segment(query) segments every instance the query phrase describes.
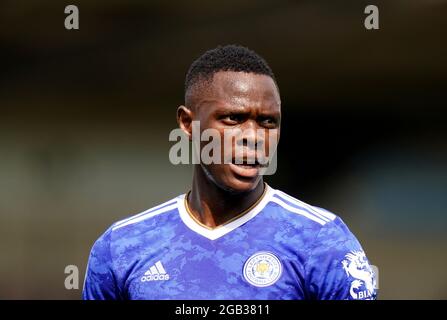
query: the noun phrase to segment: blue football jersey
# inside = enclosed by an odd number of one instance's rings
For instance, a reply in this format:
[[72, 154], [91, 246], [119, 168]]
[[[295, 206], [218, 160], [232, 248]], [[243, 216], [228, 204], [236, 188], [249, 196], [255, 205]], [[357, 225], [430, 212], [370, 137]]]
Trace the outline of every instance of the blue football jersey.
[[374, 273], [360, 244], [341, 219], [328, 211], [305, 203], [271, 187], [266, 184], [264, 194], [250, 209], [227, 223], [213, 229], [201, 224], [190, 214], [184, 194], [151, 209], [113, 224], [94, 244], [89, 257], [83, 292], [83, 299], [301, 299], [376, 299], [376, 285]]

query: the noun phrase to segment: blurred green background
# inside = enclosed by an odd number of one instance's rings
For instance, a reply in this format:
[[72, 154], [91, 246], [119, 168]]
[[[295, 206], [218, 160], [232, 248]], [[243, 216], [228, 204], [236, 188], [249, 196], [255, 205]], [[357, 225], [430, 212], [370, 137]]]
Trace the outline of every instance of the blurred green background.
[[[220, 44], [243, 44], [263, 55], [275, 72], [281, 91], [283, 107], [283, 119], [277, 174], [266, 179], [270, 184], [305, 201], [330, 210], [341, 216], [360, 240], [371, 262], [379, 268], [379, 298], [384, 299], [447, 299], [447, 104], [447, 0], [375, 1], [281, 1], [265, 0], [161, 2], [137, 0], [119, 1], [22, 1], [2, 0], [0, 8], [0, 299], [80, 299], [81, 290], [65, 290], [65, 266], [73, 264], [79, 266], [81, 287], [89, 251], [94, 241], [113, 222], [165, 201], [190, 189], [191, 167], [171, 165], [168, 160], [170, 130], [176, 127], [175, 108], [183, 102], [183, 80], [190, 63], [204, 51]], [[80, 12], [80, 30], [67, 31], [64, 27], [64, 7], [70, 4], [78, 5]], [[380, 11], [380, 30], [368, 31], [363, 26], [365, 6], [376, 4]]]

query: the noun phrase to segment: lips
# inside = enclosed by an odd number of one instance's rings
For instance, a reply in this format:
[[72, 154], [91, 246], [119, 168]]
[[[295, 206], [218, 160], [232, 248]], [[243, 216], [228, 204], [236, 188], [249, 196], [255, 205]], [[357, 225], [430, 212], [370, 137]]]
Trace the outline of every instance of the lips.
[[232, 170], [236, 175], [247, 178], [254, 178], [258, 176], [259, 174], [259, 169], [260, 169], [259, 165], [254, 165], [238, 164], [230, 163], [229, 165]]
[[232, 170], [236, 175], [247, 178], [254, 178], [258, 176], [260, 170], [263, 166], [256, 160], [252, 163], [248, 163], [247, 159], [246, 158], [242, 160], [244, 161], [238, 161], [243, 163], [238, 164], [234, 158], [232, 161], [233, 162], [229, 164]]

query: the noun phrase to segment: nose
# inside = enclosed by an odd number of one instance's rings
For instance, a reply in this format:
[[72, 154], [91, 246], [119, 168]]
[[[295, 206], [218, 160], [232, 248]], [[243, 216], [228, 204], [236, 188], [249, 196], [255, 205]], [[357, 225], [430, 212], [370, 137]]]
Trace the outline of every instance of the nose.
[[254, 149], [262, 147], [264, 143], [264, 138], [262, 134], [259, 134], [264, 131], [262, 130], [257, 130], [259, 129], [257, 124], [256, 121], [247, 121], [241, 129], [242, 129], [242, 133], [241, 134], [237, 140], [237, 145], [240, 146], [248, 147], [250, 149]]

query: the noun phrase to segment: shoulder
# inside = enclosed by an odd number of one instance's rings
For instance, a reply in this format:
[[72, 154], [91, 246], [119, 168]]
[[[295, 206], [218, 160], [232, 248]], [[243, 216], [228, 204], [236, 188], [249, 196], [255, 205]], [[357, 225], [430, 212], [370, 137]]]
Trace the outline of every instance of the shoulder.
[[[319, 299], [375, 299], [377, 294], [376, 289], [376, 280], [374, 272], [364, 251], [359, 241], [340, 217], [327, 210], [306, 203], [278, 190], [273, 191], [270, 200], [277, 208], [272, 214], [279, 214], [285, 219], [297, 226], [305, 226], [298, 230], [305, 240], [303, 246], [299, 249], [306, 254], [304, 265], [306, 287], [310, 296]], [[295, 232], [299, 229], [294, 228]]]
[[277, 189], [271, 189], [269, 196], [269, 205], [271, 209], [269, 210], [272, 219], [281, 219], [283, 224], [291, 225], [292, 229], [300, 231], [301, 236], [305, 238], [308, 245], [313, 246], [319, 243], [329, 244], [334, 243], [347, 243], [349, 242], [356, 243], [357, 240], [343, 220], [337, 215], [321, 207], [309, 204]]
[[169, 216], [170, 213], [175, 212], [178, 208], [179, 202], [183, 194], [177, 197], [158, 205], [145, 210], [139, 213], [118, 221], [109, 226], [105, 232], [96, 240], [95, 245], [97, 247], [105, 247], [105, 243], [109, 245], [117, 239], [123, 240], [127, 237], [132, 237], [141, 233], [157, 229], [161, 222], [166, 229], [169, 226], [160, 221]]
[[111, 231], [115, 231], [120, 229], [131, 225], [135, 227], [139, 226], [141, 222], [150, 220], [156, 217], [173, 211], [178, 208], [179, 199], [184, 195], [181, 195], [177, 197], [151, 208], [145, 210], [139, 213], [126, 218], [121, 220], [114, 223], [110, 226]]
[[284, 213], [284, 217], [293, 220], [299, 220], [314, 226], [318, 230], [324, 226], [330, 226], [341, 222], [338, 216], [331, 212], [320, 207], [309, 204], [290, 195], [280, 190], [271, 188], [269, 196], [269, 202], [279, 209], [280, 212]]

